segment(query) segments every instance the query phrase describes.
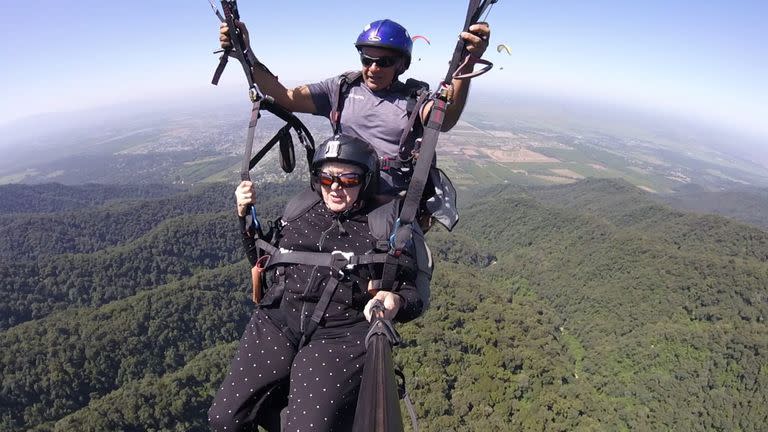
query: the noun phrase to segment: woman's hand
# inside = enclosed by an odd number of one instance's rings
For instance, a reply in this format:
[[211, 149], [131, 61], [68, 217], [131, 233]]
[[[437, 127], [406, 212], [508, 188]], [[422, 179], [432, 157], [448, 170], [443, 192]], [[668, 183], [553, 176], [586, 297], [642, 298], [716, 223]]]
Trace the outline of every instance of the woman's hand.
[[246, 213], [246, 209], [249, 204], [255, 204], [255, 189], [254, 184], [250, 181], [242, 181], [235, 190], [235, 194], [237, 206], [237, 213], [239, 217], [244, 217]]
[[374, 298], [368, 301], [363, 311], [366, 318], [370, 323], [372, 316], [371, 308], [376, 300], [378, 300], [383, 304], [385, 309], [383, 313], [379, 312], [377, 313], [377, 317], [392, 321], [397, 314], [402, 304], [402, 299], [398, 294], [387, 291], [379, 291], [372, 289], [372, 282], [370, 282], [368, 290], [370, 294], [374, 294]]

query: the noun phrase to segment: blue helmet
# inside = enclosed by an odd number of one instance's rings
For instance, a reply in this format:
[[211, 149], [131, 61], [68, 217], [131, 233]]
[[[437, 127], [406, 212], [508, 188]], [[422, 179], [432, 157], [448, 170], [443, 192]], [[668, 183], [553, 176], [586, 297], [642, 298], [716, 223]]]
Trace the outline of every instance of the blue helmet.
[[407, 30], [401, 25], [388, 19], [375, 21], [365, 26], [356, 41], [355, 46], [359, 49], [366, 46], [390, 49], [400, 52], [405, 58], [405, 68], [407, 69], [410, 65], [413, 42]]

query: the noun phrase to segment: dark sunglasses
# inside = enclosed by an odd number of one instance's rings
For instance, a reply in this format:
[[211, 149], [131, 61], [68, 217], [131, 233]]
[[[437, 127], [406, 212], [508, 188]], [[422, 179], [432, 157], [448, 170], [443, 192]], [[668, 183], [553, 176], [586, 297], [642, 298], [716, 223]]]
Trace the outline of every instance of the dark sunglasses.
[[324, 172], [316, 172], [314, 176], [315, 181], [321, 185], [330, 187], [334, 183], [338, 183], [341, 188], [350, 188], [359, 186], [363, 183], [364, 175], [357, 173], [342, 173], [337, 176]]
[[401, 57], [397, 56], [390, 56], [372, 57], [360, 52], [360, 59], [362, 64], [366, 67], [370, 67], [375, 62], [379, 68], [387, 68], [395, 65], [399, 61]]

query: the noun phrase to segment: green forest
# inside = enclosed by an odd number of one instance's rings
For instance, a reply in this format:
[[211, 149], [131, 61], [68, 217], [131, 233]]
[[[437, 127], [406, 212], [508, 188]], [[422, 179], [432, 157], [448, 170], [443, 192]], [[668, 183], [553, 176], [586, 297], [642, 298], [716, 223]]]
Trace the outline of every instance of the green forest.
[[[405, 342], [395, 350], [395, 361], [404, 371], [422, 431], [763, 431], [768, 422], [768, 231], [720, 216], [676, 210], [622, 180], [589, 179], [563, 186], [493, 186], [464, 195], [460, 225], [451, 233], [435, 229], [426, 236], [436, 261], [430, 309], [420, 319], [397, 327]], [[195, 187], [0, 185], [0, 431], [206, 431], [206, 411], [253, 308], [248, 296], [249, 271], [241, 250], [233, 204], [233, 184], [215, 184]], [[288, 198], [304, 187], [297, 183], [259, 185], [257, 192], [262, 220], [277, 217]]]

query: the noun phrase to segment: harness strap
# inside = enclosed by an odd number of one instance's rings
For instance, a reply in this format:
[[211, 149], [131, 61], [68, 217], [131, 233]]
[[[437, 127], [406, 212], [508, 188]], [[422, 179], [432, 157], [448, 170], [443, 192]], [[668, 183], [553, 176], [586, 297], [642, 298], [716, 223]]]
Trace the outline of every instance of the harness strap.
[[329, 117], [334, 135], [339, 134], [340, 130], [340, 125], [342, 97], [344, 90], [343, 88], [346, 84], [346, 80], [344, 76], [342, 76], [339, 82], [338, 91]]
[[441, 99], [435, 99], [428, 122], [426, 126], [419, 156], [404, 201], [399, 218], [400, 226], [395, 233], [393, 245], [395, 251], [401, 251], [412, 237], [412, 226], [418, 210], [423, 192], [428, 180], [428, 176], [432, 161], [435, 155], [437, 140], [444, 119], [447, 102]]
[[[428, 122], [424, 127], [424, 132], [419, 153], [399, 218], [400, 226], [395, 234], [393, 245], [394, 251], [401, 251], [412, 237], [413, 224], [416, 217], [424, 190], [428, 180], [430, 168], [435, 157], [435, 151], [440, 131], [445, 118], [445, 113], [448, 103], [445, 92], [450, 88], [449, 83], [455, 78], [467, 78], [471, 75], [457, 76], [456, 71], [460, 68], [462, 58], [466, 57], [465, 62], [469, 60], [464, 40], [458, 40], [446, 76], [441, 86], [430, 99], [434, 102], [431, 109]], [[469, 31], [469, 27], [478, 22], [483, 12], [499, 0], [470, 0], [463, 31]], [[484, 70], [486, 71], [492, 66], [488, 61], [488, 67]], [[479, 62], [476, 58], [471, 58], [475, 62]], [[478, 74], [470, 74], [474, 77]]]
[[217, 85], [224, 70], [228, 62], [229, 57], [229, 53], [225, 51], [220, 58], [219, 63], [215, 71], [211, 82], [213, 85]]
[[336, 277], [331, 277], [328, 281], [318, 302], [315, 307], [311, 320], [308, 324], [301, 338], [300, 347], [306, 345], [309, 341], [311, 337], [318, 328], [323, 317], [327, 309], [331, 299], [338, 285], [339, 281]]
[[278, 252], [278, 248], [277, 248], [268, 242], [260, 238], [258, 238], [255, 242], [255, 247], [257, 247], [260, 249], [264, 250], [267, 254], [272, 255], [276, 254]]
[[386, 157], [380, 157], [379, 160], [380, 169], [385, 171], [391, 169], [396, 169], [401, 170], [405, 168], [411, 168], [411, 163], [404, 160], [395, 159]]
[[308, 164], [310, 165], [314, 155], [314, 139], [306, 126], [292, 113], [277, 104], [269, 97], [265, 97], [261, 102], [264, 106], [260, 109], [265, 109], [279, 118], [287, 124], [279, 130], [259, 151], [258, 153], [249, 160], [249, 170], [256, 166], [261, 159], [279, 142], [281, 154], [280, 158], [282, 170], [288, 173], [292, 171], [295, 166], [295, 160], [293, 154], [293, 142], [291, 138], [290, 130], [293, 129], [305, 149]]
[[343, 74], [339, 77], [338, 90], [335, 95], [335, 99], [332, 98], [331, 103], [331, 110], [329, 118], [332, 128], [334, 134], [339, 134], [341, 129], [340, 124], [341, 115], [344, 104], [344, 97], [349, 90], [352, 83], [353, 83], [362, 77], [362, 73], [359, 71], [351, 71]]
[[326, 253], [279, 250], [273, 254], [267, 266], [272, 267], [277, 265], [294, 264], [303, 264], [308, 265], [344, 269], [349, 263], [348, 258], [341, 253]]
[[381, 279], [373, 281], [373, 288], [380, 290], [394, 291], [396, 287], [396, 282], [398, 271], [398, 265], [399, 259], [403, 257], [402, 253], [398, 258], [393, 254], [387, 253], [387, 258], [383, 263], [382, 274]]
[[280, 250], [262, 240], [258, 240], [256, 245], [264, 250], [268, 246], [271, 257], [266, 267], [271, 267], [279, 265], [294, 264], [302, 264], [316, 266], [335, 268], [342, 270], [360, 265], [377, 264], [384, 264], [385, 269], [389, 267], [394, 268], [396, 274], [397, 267], [416, 270], [416, 264], [415, 260], [407, 256], [403, 255], [396, 257], [388, 253], [383, 253], [359, 255], [351, 255], [340, 252], [326, 253], [319, 252], [287, 251]]
[[[487, 8], [499, 0], [470, 0], [468, 6], [467, 13], [463, 30], [468, 32], [470, 26], [480, 21], [480, 18]], [[463, 40], [459, 40], [456, 45], [452, 58], [449, 64], [449, 68], [443, 81], [445, 83], [450, 83], [453, 78], [465, 78], [467, 77], [455, 76], [455, 73], [459, 68], [462, 63], [462, 58], [468, 54]], [[485, 64], [491, 62], [483, 62]]]
[[[241, 181], [250, 181], [249, 164], [252, 151], [256, 127], [260, 116], [259, 111], [263, 99], [254, 99], [251, 113], [246, 140], [244, 156], [241, 167]], [[261, 228], [258, 220], [255, 216], [252, 203], [246, 206], [245, 226], [248, 231], [260, 232]]]
[[407, 112], [409, 113], [409, 117], [407, 126], [404, 130], [399, 142], [399, 155], [401, 160], [406, 161], [410, 161], [413, 157], [412, 151], [415, 150], [406, 148], [406, 144], [410, 135], [413, 133], [414, 126], [416, 125], [416, 120], [420, 118], [421, 110], [429, 95], [429, 91], [425, 91], [416, 97], [410, 97], [408, 101], [408, 107]]
[[395, 369], [394, 372], [400, 379], [400, 381], [398, 384], [398, 394], [400, 399], [404, 401], [410, 417], [411, 417], [412, 427], [413, 432], [417, 432], [419, 431], [417, 418], [414, 406], [410, 398], [406, 388], [405, 376], [401, 369]]
[[[242, 239], [247, 259], [252, 267], [255, 266], [259, 258], [259, 251], [260, 247], [257, 245], [257, 241], [251, 236], [246, 233], [243, 235]], [[241, 218], [242, 224], [245, 224], [244, 218]]]
[[260, 149], [258, 153], [251, 158], [249, 162], [249, 168], [255, 167], [262, 158], [278, 143], [282, 136], [286, 134], [290, 135], [289, 131], [290, 131], [291, 124], [287, 124], [277, 132], [273, 138], [269, 141]]

